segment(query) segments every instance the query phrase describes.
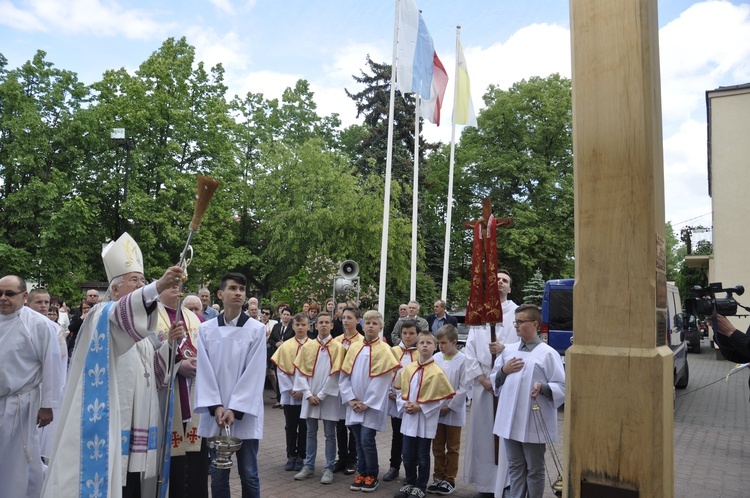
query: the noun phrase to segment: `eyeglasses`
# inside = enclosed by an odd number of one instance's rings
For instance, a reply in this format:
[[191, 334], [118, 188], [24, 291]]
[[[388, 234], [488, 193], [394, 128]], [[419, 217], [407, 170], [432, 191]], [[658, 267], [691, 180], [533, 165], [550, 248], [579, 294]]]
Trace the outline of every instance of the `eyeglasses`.
[[522, 320], [518, 319], [520, 320], [516, 320], [513, 322], [514, 326], [519, 326], [519, 327], [525, 323], [530, 322], [536, 322], [536, 320]]
[[266, 311], [262, 311], [261, 314], [264, 315], [270, 316], [271, 314], [270, 312]]
[[13, 292], [15, 291], [4, 291], [0, 290], [0, 297], [6, 296], [9, 298], [14, 297], [22, 293], [21, 291]]

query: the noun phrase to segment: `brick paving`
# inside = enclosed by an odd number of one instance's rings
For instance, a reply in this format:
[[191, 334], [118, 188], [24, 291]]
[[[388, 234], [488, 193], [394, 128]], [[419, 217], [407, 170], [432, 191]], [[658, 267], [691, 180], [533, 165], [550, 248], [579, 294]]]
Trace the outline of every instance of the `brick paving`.
[[[676, 391], [674, 440], [675, 470], [675, 497], [698, 498], [741, 498], [750, 496], [750, 411], [747, 371], [741, 372], [724, 381], [702, 388], [713, 381], [723, 378], [732, 367], [731, 363], [717, 360], [704, 339], [701, 354], [689, 354], [690, 381], [687, 389]], [[301, 482], [292, 480], [295, 473], [282, 470], [285, 462], [284, 418], [282, 411], [271, 409], [270, 391], [266, 391], [265, 436], [260, 443], [259, 458], [261, 494], [264, 498], [325, 498], [363, 496], [347, 489], [354, 477], [336, 473], [332, 484], [324, 485], [319, 482], [324, 459], [322, 429], [319, 430], [318, 458], [315, 476]], [[391, 433], [390, 428], [377, 436], [381, 475], [387, 470]], [[476, 494], [473, 485], [463, 483], [463, 458], [461, 458], [457, 487], [451, 497], [468, 498]], [[372, 496], [392, 496], [402, 484], [403, 468], [399, 480], [387, 483], [382, 481]], [[232, 469], [231, 485], [233, 497], [241, 497], [241, 489], [236, 470]], [[562, 440], [563, 412], [559, 414], [561, 440], [555, 446], [562, 459]], [[557, 475], [548, 450], [548, 472]], [[543, 498], [555, 497], [548, 485]], [[462, 439], [462, 452], [465, 447], [465, 430]]]

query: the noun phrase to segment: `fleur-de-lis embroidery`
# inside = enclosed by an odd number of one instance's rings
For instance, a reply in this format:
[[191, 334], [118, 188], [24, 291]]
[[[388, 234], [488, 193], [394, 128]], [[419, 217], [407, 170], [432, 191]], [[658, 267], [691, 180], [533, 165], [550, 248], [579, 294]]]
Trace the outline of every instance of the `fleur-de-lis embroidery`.
[[103, 384], [104, 382], [102, 378], [105, 372], [106, 372], [106, 368], [100, 367], [98, 363], [96, 363], [95, 368], [88, 370], [88, 375], [93, 377], [93, 382], [92, 380], [91, 386], [96, 387]]
[[88, 405], [87, 411], [92, 412], [92, 416], [90, 417], [89, 421], [94, 422], [101, 420], [102, 416], [101, 411], [103, 411], [105, 407], [105, 403], [100, 403], [97, 397], [92, 404]]
[[104, 346], [100, 343], [105, 339], [105, 334], [99, 334], [95, 333], [94, 338], [92, 342], [92, 346], [91, 351], [97, 353], [102, 350]]
[[106, 440], [104, 438], [100, 439], [96, 434], [93, 441], [87, 441], [87, 448], [94, 450], [90, 458], [91, 459], [97, 460], [103, 456], [100, 451], [105, 444], [106, 444]]
[[89, 489], [92, 489], [92, 493], [90, 495], [91, 498], [100, 498], [103, 496], [101, 488], [104, 483], [104, 477], [99, 477], [99, 473], [95, 473], [94, 478], [86, 481], [86, 484]]

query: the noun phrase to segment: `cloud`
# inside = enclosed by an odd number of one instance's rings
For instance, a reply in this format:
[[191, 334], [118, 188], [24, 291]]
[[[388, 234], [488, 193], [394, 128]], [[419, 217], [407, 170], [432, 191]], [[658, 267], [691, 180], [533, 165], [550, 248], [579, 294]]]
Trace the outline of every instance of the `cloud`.
[[660, 30], [660, 58], [662, 85], [662, 103], [665, 128], [676, 126], [699, 113], [705, 121], [705, 91], [724, 86], [745, 83], [750, 80], [750, 5], [737, 6], [725, 1], [712, 1], [695, 4], [682, 13], [678, 18], [669, 23]]
[[192, 26], [186, 30], [188, 42], [196, 48], [196, 60], [204, 62], [207, 69], [221, 62], [225, 70], [230, 74], [243, 71], [247, 66], [250, 59], [249, 50], [246, 44], [236, 32], [230, 31], [218, 35], [214, 29], [203, 26]]
[[231, 0], [209, 0], [214, 6], [225, 13], [230, 15], [234, 13], [234, 9]]
[[32, 13], [18, 8], [9, 0], [0, 0], [0, 24], [4, 24], [13, 28], [25, 31], [46, 31], [44, 24]]
[[90, 34], [107, 37], [121, 35], [127, 38], [144, 40], [156, 38], [164, 38], [171, 24], [156, 19], [154, 15], [142, 9], [128, 9], [115, 2], [108, 2], [104, 4], [99, 0], [30, 0], [25, 3], [26, 9], [17, 8], [10, 0], [3, 0], [0, 4], [0, 18], [2, 23], [22, 31], [57, 31], [67, 34]]

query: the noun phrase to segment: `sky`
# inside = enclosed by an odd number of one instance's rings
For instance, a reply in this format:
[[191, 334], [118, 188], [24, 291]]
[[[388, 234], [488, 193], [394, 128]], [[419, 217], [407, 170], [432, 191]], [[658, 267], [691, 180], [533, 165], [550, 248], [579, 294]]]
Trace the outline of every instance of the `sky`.
[[[56, 67], [76, 72], [85, 85], [100, 80], [104, 71], [122, 67], [133, 73], [168, 37], [185, 37], [196, 49], [197, 58], [209, 67], [222, 62], [230, 96], [261, 92], [266, 98], [275, 98], [299, 79], [309, 80], [321, 116], [337, 112], [345, 126], [358, 122], [354, 103], [343, 91], [359, 89], [351, 77], [364, 69], [367, 54], [377, 62], [392, 62], [395, 0], [0, 0], [0, 52], [6, 57], [10, 68], [19, 67], [41, 49]], [[711, 205], [707, 187], [706, 116], [705, 91], [750, 82], [750, 2], [722, 0], [659, 0], [658, 4], [663, 124], [666, 218], [677, 229], [686, 225], [711, 226]], [[442, 114], [450, 117], [455, 59], [456, 26], [460, 25], [461, 39], [471, 80], [472, 96], [478, 115], [483, 107], [482, 97], [491, 83], [504, 89], [523, 79], [555, 73], [571, 77], [569, 0], [416, 0], [450, 79]], [[445, 117], [440, 128], [426, 122], [423, 133], [427, 140], [449, 142], [451, 126]]]

